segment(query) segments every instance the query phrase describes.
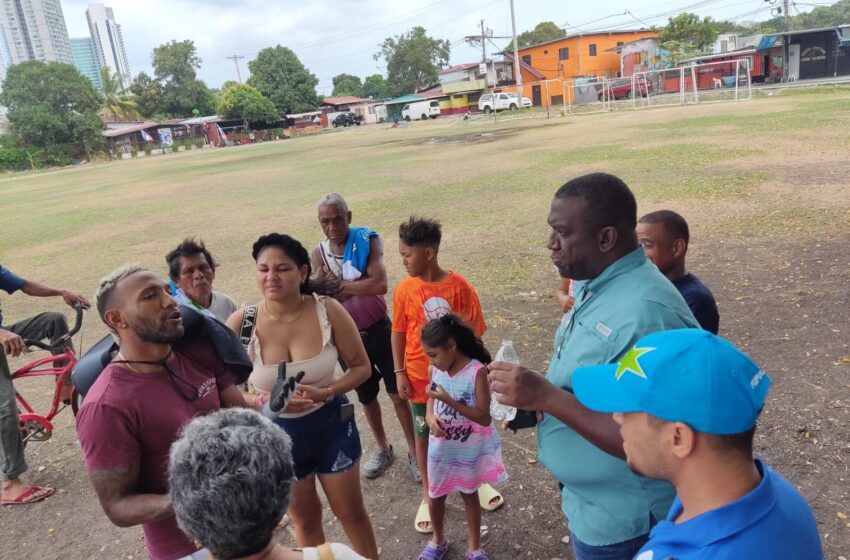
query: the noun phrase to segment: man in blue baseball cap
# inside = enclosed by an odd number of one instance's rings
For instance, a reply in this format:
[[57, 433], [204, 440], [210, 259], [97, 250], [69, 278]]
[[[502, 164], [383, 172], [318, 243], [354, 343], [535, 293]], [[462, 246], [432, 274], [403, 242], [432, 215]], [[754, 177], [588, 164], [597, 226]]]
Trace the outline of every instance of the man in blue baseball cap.
[[771, 382], [765, 372], [731, 343], [702, 329], [683, 329], [654, 333], [641, 339], [618, 363], [578, 368], [572, 378], [575, 395], [588, 409], [615, 414], [630, 469], [646, 477], [670, 481], [678, 493], [666, 520], [657, 523], [635, 560], [689, 559], [704, 558], [719, 560], [752, 558], [821, 560], [823, 553], [815, 521], [807, 502], [788, 481], [753, 456], [753, 434]]

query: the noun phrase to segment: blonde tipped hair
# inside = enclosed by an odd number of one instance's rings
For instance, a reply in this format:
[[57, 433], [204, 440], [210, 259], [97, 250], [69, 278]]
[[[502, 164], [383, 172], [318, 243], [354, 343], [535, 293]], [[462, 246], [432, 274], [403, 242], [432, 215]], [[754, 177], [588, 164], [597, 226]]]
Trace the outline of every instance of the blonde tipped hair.
[[99, 285], [95, 298], [96, 305], [100, 318], [106, 323], [105, 316], [112, 295], [121, 281], [134, 274], [141, 272], [146, 272], [149, 270], [137, 264], [126, 264], [115, 269], [101, 279]]

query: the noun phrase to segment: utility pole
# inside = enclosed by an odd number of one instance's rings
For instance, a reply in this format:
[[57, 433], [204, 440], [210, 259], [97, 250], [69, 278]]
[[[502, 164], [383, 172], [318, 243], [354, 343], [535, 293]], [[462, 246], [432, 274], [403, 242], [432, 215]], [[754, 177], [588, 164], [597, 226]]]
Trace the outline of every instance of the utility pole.
[[784, 27], [784, 29], [786, 32], [790, 30], [789, 27], [789, 0], [783, 0]]
[[484, 25], [484, 19], [480, 20], [481, 32], [482, 56], [482, 61], [484, 65], [485, 70], [484, 75], [484, 90], [487, 91], [488, 87], [487, 73], [488, 73], [487, 67], [486, 48], [487, 34], [486, 36]]
[[242, 82], [240, 69], [238, 61], [240, 59], [246, 58], [244, 56], [236, 54], [233, 55], [225, 58], [233, 60], [236, 67], [236, 69], [238, 80], [241, 85]]
[[520, 67], [520, 62], [518, 53], [518, 49], [516, 29], [515, 11], [514, 6], [514, 0], [510, 0], [512, 30], [514, 57], [515, 79], [519, 104], [522, 105], [522, 79]]

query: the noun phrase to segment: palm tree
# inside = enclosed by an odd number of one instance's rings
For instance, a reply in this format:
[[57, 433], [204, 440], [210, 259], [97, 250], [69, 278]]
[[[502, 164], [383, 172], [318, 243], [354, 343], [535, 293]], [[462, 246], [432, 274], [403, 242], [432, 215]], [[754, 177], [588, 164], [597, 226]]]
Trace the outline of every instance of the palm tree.
[[141, 118], [136, 97], [125, 88], [120, 77], [117, 73], [111, 74], [109, 67], [101, 67], [101, 79], [104, 91], [103, 98], [103, 106], [101, 112], [102, 119], [106, 122], [124, 120], [137, 120]]

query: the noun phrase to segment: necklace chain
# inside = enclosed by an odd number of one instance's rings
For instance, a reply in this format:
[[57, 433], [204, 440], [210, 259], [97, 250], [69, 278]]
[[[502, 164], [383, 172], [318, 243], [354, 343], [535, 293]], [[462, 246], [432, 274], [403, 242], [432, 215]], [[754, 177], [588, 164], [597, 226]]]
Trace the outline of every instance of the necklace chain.
[[263, 301], [263, 307], [266, 314], [270, 317], [277, 322], [281, 324], [290, 324], [298, 320], [301, 316], [303, 312], [304, 304], [304, 298], [301, 294], [300, 306], [297, 315], [293, 318], [289, 320], [283, 320], [274, 315], [268, 310], [267, 301], [265, 298]]

